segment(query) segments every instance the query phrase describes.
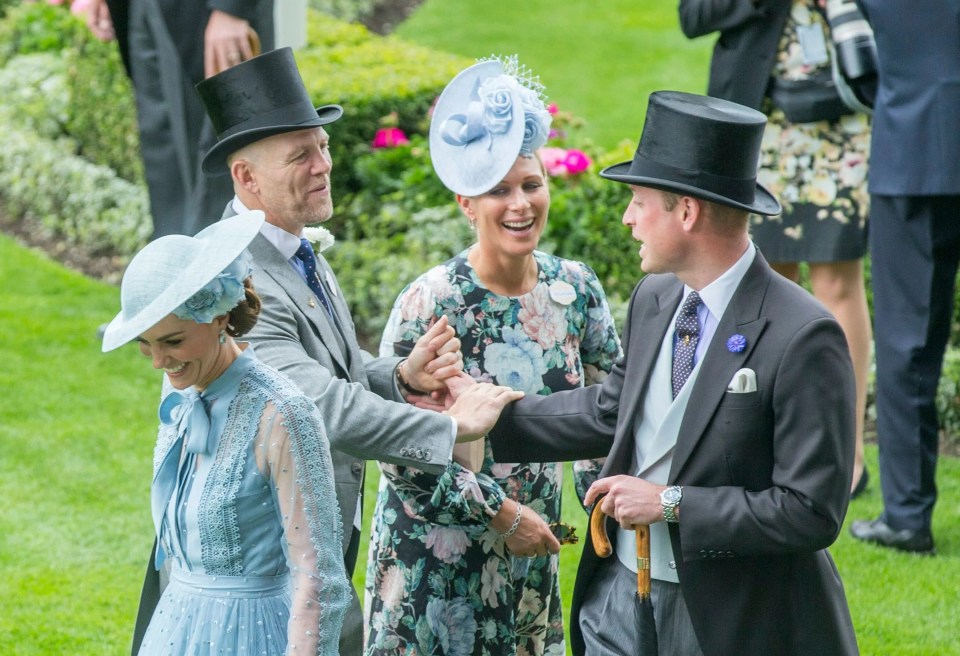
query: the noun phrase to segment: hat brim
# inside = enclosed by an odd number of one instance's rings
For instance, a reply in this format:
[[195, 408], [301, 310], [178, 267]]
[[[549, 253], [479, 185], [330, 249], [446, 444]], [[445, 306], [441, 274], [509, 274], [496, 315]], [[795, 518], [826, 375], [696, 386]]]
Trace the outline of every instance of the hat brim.
[[[265, 217], [263, 211], [253, 210], [215, 223], [194, 238], [205, 242], [201, 250], [188, 266], [184, 267], [175, 280], [168, 288], [134, 316], [126, 318], [122, 309], [105, 328], [102, 344], [102, 352], [111, 351], [131, 341], [158, 323], [207, 284], [238, 257], [259, 233]], [[135, 256], [127, 270], [137, 265]]]
[[687, 195], [724, 205], [749, 211], [760, 215], [773, 216], [782, 213], [782, 207], [780, 203], [772, 193], [760, 184], [756, 183], [754, 202], [750, 204], [743, 203], [728, 197], [696, 187], [660, 178], [633, 175], [629, 173], [632, 163], [627, 161], [604, 168], [600, 173], [603, 178], [623, 183], [654, 188]]
[[231, 135], [221, 140], [208, 151], [202, 160], [202, 170], [208, 175], [215, 176], [227, 174], [229, 170], [227, 159], [230, 154], [247, 145], [268, 137], [289, 132], [321, 126], [331, 123], [341, 118], [343, 111], [342, 107], [335, 104], [316, 107], [317, 117], [297, 123], [291, 123], [261, 127], [243, 131]]

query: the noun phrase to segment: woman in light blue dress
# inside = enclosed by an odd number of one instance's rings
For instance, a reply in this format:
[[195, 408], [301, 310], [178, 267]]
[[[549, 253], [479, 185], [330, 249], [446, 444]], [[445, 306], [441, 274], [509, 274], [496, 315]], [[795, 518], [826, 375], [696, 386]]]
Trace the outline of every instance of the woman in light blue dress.
[[255, 324], [260, 304], [250, 282], [250, 260], [244, 249], [258, 233], [263, 214], [254, 211], [216, 224], [194, 238], [177, 235], [156, 239], [132, 259], [121, 285], [121, 311], [104, 332], [104, 352], [135, 339], [156, 368], [165, 370], [169, 392], [160, 404], [160, 428], [155, 453], [151, 505], [158, 538], [156, 566], [169, 565], [169, 580], [144, 637], [139, 654], [310, 654], [335, 655], [349, 592], [341, 551], [342, 535], [327, 437], [318, 410], [285, 376], [259, 362], [250, 345], [233, 341]]

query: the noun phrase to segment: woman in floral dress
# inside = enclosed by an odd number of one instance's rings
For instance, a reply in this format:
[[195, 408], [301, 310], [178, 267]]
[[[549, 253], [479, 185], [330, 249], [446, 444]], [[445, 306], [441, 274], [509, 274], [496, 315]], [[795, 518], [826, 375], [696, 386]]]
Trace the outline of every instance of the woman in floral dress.
[[770, 117], [764, 136], [758, 180], [781, 200], [784, 210], [779, 217], [752, 216], [751, 237], [775, 270], [792, 280], [799, 280], [799, 263], [808, 262], [811, 291], [837, 319], [846, 334], [855, 370], [857, 389], [856, 451], [853, 478], [854, 497], [865, 489], [868, 478], [863, 459], [863, 433], [872, 333], [866, 298], [862, 259], [866, 252], [869, 199], [866, 182], [870, 142], [870, 123], [867, 114], [851, 112], [835, 120], [825, 120], [792, 124], [768, 96], [772, 80], [805, 81], [820, 75], [830, 78], [832, 50], [828, 47], [831, 37], [822, 0], [680, 0], [681, 26], [689, 37], [721, 31], [712, 61], [709, 94], [760, 109]]
[[[461, 340], [465, 371], [477, 381], [493, 381], [533, 394], [546, 394], [598, 381], [620, 354], [619, 343], [601, 284], [588, 266], [535, 251], [548, 217], [549, 196], [544, 169], [534, 152], [545, 140], [550, 118], [532, 82], [510, 62], [483, 62], [463, 72], [448, 86], [436, 107], [431, 128], [431, 156], [440, 178], [456, 195], [459, 206], [477, 233], [477, 243], [416, 279], [398, 297], [381, 344], [381, 354], [404, 354], [438, 317], [447, 316]], [[555, 463], [494, 463], [489, 446], [477, 474], [454, 461], [440, 477], [384, 463], [373, 526], [365, 598], [367, 654], [562, 655], [565, 650], [556, 553], [530, 558], [510, 553], [519, 518], [534, 513], [547, 522], [559, 522], [563, 467]], [[523, 106], [527, 125], [533, 124], [532, 138], [510, 141], [485, 123], [473, 139], [486, 149], [469, 167], [453, 170], [449, 162], [470, 159], [469, 145], [434, 138], [437, 133], [453, 135], [458, 119], [474, 114], [466, 105], [490, 99]], [[479, 101], [469, 92], [479, 86]]]

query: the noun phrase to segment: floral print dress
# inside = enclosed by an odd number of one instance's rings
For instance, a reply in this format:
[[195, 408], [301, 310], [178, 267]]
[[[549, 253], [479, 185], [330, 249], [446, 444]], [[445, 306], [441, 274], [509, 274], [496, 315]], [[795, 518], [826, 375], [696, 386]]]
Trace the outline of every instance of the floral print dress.
[[[863, 113], [849, 114], [834, 122], [789, 123], [779, 109], [774, 109], [768, 98], [763, 107], [770, 118], [764, 134], [758, 180], [782, 201], [784, 212], [778, 217], [752, 216], [752, 237], [769, 262], [834, 262], [858, 259], [866, 253], [866, 225], [869, 208], [869, 198], [866, 182], [870, 142], [870, 118]], [[811, 6], [815, 0], [795, 0], [781, 39], [773, 75], [792, 80], [804, 79], [825, 68], [829, 71], [830, 63], [808, 65], [803, 63], [803, 54], [798, 35], [798, 26], [818, 25], [824, 30], [825, 40], [830, 38], [823, 16]]]
[[[536, 510], [546, 522], [560, 521], [562, 466], [555, 463], [494, 463], [488, 443], [482, 470], [476, 474], [452, 462], [441, 476], [381, 463], [380, 487], [373, 523], [365, 593], [366, 654], [496, 656], [544, 654], [561, 656], [565, 653], [557, 555], [529, 559], [513, 557], [489, 522], [507, 496]], [[517, 297], [503, 297], [484, 288], [467, 259], [468, 250], [419, 277], [399, 295], [381, 343], [381, 355], [406, 354], [434, 320], [446, 314], [461, 341], [465, 369], [474, 379], [510, 386], [532, 395], [576, 388], [601, 379], [620, 355], [620, 345], [602, 287], [593, 271], [583, 264], [535, 252], [540, 281], [530, 293]], [[602, 461], [578, 462], [577, 476], [589, 479], [597, 475]]]

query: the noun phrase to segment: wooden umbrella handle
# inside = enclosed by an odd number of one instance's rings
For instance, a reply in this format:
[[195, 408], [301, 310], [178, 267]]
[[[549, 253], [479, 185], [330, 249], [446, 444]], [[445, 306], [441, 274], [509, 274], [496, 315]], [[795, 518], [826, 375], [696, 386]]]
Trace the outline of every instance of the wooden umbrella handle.
[[651, 592], [650, 549], [650, 527], [647, 525], [635, 525], [636, 539], [637, 571], [638, 594], [642, 600], [646, 600], [650, 599]]
[[591, 513], [590, 520], [590, 530], [591, 538], [594, 550], [599, 557], [604, 558], [609, 557], [613, 552], [612, 546], [608, 536], [605, 524], [606, 516], [600, 508], [602, 497], [599, 497], [596, 502]]
[[[650, 562], [650, 530], [648, 525], [640, 525], [635, 527], [636, 537], [636, 543], [638, 595], [644, 600], [650, 599], [651, 589]], [[606, 516], [600, 508], [602, 496], [596, 502], [590, 515], [590, 534], [594, 550], [599, 557], [604, 558], [608, 557], [614, 552], [606, 528]]]

